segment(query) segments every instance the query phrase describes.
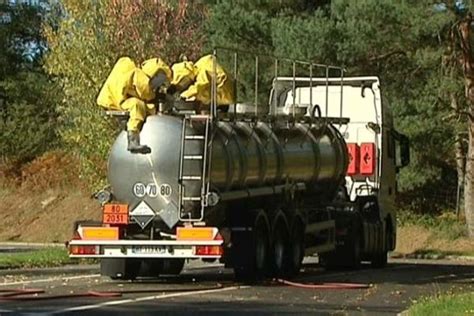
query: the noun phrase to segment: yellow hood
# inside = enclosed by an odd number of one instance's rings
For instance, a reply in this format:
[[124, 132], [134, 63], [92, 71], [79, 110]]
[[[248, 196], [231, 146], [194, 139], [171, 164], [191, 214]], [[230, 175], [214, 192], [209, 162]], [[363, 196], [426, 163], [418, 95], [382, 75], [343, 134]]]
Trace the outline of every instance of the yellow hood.
[[154, 77], [159, 71], [163, 71], [166, 75], [168, 79], [168, 81], [171, 81], [172, 77], [171, 69], [169, 67], [161, 58], [154, 58], [146, 60], [142, 63], [141, 68], [146, 75], [150, 78]]

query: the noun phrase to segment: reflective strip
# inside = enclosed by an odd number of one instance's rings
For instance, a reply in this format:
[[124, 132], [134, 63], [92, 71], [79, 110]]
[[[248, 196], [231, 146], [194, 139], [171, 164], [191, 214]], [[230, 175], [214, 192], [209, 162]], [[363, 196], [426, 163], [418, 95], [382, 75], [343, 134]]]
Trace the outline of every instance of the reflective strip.
[[81, 236], [83, 240], [118, 240], [119, 238], [119, 232], [118, 227], [80, 227], [81, 231]]
[[179, 240], [213, 240], [215, 237], [217, 233], [217, 228], [213, 227], [178, 227], [177, 230], [176, 239]]
[[123, 246], [152, 246], [156, 245], [171, 246], [186, 246], [209, 245], [219, 245], [223, 244], [223, 240], [191, 240], [187, 241], [183, 240], [179, 241], [169, 240], [71, 240], [68, 245], [91, 245], [110, 246], [114, 246], [118, 247]]

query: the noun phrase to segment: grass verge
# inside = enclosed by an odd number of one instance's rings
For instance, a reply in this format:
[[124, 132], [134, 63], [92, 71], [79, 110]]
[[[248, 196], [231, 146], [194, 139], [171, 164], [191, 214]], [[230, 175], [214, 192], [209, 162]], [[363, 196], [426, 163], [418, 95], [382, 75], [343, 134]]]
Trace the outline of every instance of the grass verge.
[[453, 251], [434, 249], [420, 249], [408, 254], [403, 254], [395, 252], [392, 252], [391, 255], [392, 258], [398, 258], [419, 259], [429, 259], [433, 260], [442, 259], [453, 257], [474, 257], [474, 251]]
[[61, 265], [77, 263], [69, 258], [67, 250], [65, 248], [53, 247], [32, 251], [15, 253], [6, 253], [0, 254], [0, 269], [9, 269], [28, 268], [51, 267], [61, 266]]
[[397, 213], [397, 221], [400, 226], [414, 225], [423, 227], [429, 229], [437, 237], [449, 240], [455, 240], [467, 236], [467, 228], [465, 219], [458, 219], [453, 212], [445, 212], [439, 215], [425, 214], [417, 214], [406, 210], [402, 210]]
[[426, 298], [411, 306], [407, 314], [411, 316], [422, 316], [427, 315], [431, 316], [440, 315], [474, 315], [474, 292], [469, 292], [471, 293], [441, 295], [435, 298]]

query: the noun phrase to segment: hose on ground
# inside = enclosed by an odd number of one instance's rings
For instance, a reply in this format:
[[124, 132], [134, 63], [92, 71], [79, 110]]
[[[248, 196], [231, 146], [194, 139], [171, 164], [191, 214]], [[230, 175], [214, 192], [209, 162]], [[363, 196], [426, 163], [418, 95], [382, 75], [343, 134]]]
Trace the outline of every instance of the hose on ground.
[[46, 292], [42, 289], [4, 289], [0, 290], [0, 293], [6, 293], [4, 294], [0, 294], [0, 301], [31, 301], [48, 300], [74, 298], [92, 297], [105, 298], [111, 298], [120, 297], [125, 294], [161, 293], [184, 292], [201, 291], [214, 290], [224, 288], [222, 284], [218, 283], [216, 286], [208, 287], [186, 288], [162, 289], [131, 290], [105, 291], [91, 291], [80, 293], [76, 293], [56, 295], [44, 295], [38, 296], [38, 294], [42, 294]]
[[361, 289], [366, 289], [371, 287], [371, 284], [349, 283], [322, 283], [318, 284], [306, 283], [302, 283], [294, 282], [282, 279], [275, 279], [276, 282], [285, 285], [300, 288], [308, 289], [331, 290], [338, 290]]

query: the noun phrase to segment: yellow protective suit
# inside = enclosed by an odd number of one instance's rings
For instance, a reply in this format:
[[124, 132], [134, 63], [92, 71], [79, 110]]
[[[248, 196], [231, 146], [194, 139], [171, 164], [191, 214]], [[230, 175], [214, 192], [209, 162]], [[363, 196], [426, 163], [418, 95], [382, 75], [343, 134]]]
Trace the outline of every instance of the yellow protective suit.
[[[211, 97], [212, 77], [214, 72], [213, 55], [206, 55], [199, 59], [194, 65], [194, 74], [186, 73], [183, 69], [187, 67], [185, 67], [178, 64], [173, 65], [173, 70], [176, 68], [180, 70], [180, 75], [176, 75], [173, 73], [173, 82], [179, 82], [179, 78], [188, 76], [189, 79], [194, 75], [194, 83], [181, 93], [181, 97], [188, 101], [198, 101], [205, 105], [209, 105], [211, 102]], [[217, 99], [217, 105], [228, 105], [234, 103], [233, 82], [222, 67], [216, 62]]]
[[193, 63], [189, 61], [185, 61], [176, 63], [171, 66], [173, 77], [171, 84], [175, 86], [177, 92], [181, 92], [187, 89], [194, 82], [195, 78], [195, 68]]
[[129, 111], [130, 116], [127, 125], [127, 131], [138, 132], [145, 119], [147, 114], [153, 114], [155, 110], [154, 104], [150, 103], [155, 97], [155, 93], [150, 85], [150, 80], [160, 71], [164, 72], [169, 82], [171, 79], [171, 70], [161, 59], [157, 58], [150, 59], [142, 63], [141, 68], [138, 68], [132, 60], [128, 57], [122, 57], [117, 61], [99, 93], [97, 100], [98, 105], [106, 109]]

